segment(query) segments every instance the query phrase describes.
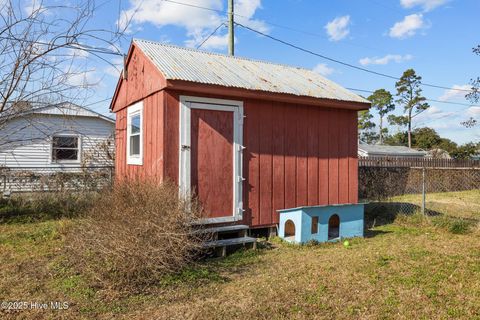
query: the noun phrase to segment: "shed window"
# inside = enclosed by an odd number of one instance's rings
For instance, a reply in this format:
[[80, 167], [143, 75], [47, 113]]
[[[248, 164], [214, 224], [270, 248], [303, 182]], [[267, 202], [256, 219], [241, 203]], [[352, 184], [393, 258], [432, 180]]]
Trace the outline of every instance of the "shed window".
[[143, 161], [143, 145], [142, 147], [143, 141], [143, 103], [139, 102], [129, 107], [127, 113], [127, 163], [129, 164], [142, 165]]
[[52, 136], [52, 162], [67, 161], [79, 161], [79, 136]]

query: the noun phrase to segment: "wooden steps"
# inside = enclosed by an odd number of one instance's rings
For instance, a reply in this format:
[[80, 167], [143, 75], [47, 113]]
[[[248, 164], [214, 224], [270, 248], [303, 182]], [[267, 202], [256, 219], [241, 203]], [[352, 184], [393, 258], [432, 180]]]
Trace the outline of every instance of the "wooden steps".
[[257, 239], [246, 235], [249, 228], [247, 225], [227, 225], [229, 226], [211, 227], [197, 230], [193, 233], [207, 233], [212, 234], [212, 240], [207, 242], [202, 245], [204, 249], [214, 249], [217, 256], [225, 257], [227, 253], [227, 248], [231, 248], [237, 246], [245, 246], [249, 245], [254, 249], [256, 249], [256, 245]]

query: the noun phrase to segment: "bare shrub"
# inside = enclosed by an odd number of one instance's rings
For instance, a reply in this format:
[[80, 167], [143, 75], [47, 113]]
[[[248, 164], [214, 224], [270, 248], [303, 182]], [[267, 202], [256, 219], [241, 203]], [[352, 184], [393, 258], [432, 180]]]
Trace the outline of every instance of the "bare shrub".
[[124, 182], [114, 186], [112, 190], [104, 193], [83, 220], [67, 232], [66, 243], [69, 256], [76, 267], [102, 283], [103, 287], [120, 288], [132, 291], [142, 290], [148, 286], [161, 280], [166, 274], [178, 272], [194, 259], [206, 237], [203, 233], [193, 232], [192, 223], [200, 217], [201, 210], [197, 204], [181, 200], [178, 195], [178, 188], [171, 183], [156, 184], [152, 182]]

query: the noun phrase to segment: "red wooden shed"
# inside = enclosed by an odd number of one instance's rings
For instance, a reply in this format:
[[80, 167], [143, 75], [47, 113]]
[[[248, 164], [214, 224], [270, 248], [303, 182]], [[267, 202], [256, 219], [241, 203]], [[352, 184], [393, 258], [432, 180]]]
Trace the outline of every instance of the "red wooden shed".
[[371, 105], [366, 100], [310, 70], [189, 49], [143, 40], [134, 39], [129, 50], [123, 75], [117, 85], [110, 108], [116, 115], [116, 175], [118, 179], [151, 177], [162, 181], [168, 178], [176, 182], [183, 192], [195, 191], [207, 212], [211, 223], [238, 222], [254, 228], [273, 226], [279, 222], [276, 210], [301, 206], [357, 203], [357, 111], [367, 109]]

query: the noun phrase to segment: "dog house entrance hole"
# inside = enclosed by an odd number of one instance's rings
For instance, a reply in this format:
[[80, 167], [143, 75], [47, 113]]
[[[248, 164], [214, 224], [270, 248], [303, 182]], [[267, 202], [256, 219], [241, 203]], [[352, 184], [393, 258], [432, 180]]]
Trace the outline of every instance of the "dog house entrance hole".
[[291, 220], [287, 220], [285, 223], [285, 230], [284, 234], [285, 238], [292, 237], [292, 238], [295, 237], [295, 225], [293, 221]]
[[338, 215], [336, 213], [329, 218], [328, 227], [328, 238], [329, 240], [339, 238], [339, 234], [340, 220]]

